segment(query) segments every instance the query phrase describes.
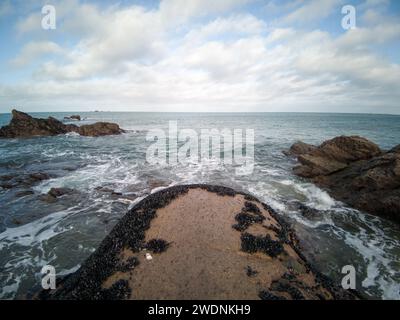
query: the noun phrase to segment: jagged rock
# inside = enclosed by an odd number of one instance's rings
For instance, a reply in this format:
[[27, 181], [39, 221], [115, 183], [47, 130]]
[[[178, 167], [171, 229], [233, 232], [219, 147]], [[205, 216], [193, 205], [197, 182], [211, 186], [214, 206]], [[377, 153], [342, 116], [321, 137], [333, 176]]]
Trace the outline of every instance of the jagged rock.
[[325, 188], [335, 198], [356, 208], [400, 223], [400, 145], [383, 154], [377, 145], [361, 137], [338, 137], [324, 143], [316, 149], [297, 157], [301, 165], [294, 168], [294, 173], [300, 176], [310, 178], [319, 186]]
[[16, 110], [12, 110], [12, 119], [9, 125], [0, 128], [0, 138], [32, 137], [33, 136], [52, 136], [60, 134], [64, 134], [70, 132], [75, 132], [85, 136], [99, 136], [120, 134], [124, 132], [117, 124], [101, 122], [89, 125], [85, 125], [80, 127], [72, 124], [67, 125], [52, 117], [45, 119], [34, 118], [27, 114]]
[[65, 120], [75, 120], [80, 121], [81, 119], [80, 115], [72, 115], [70, 116], [64, 117]]
[[316, 147], [302, 143], [295, 143], [290, 150], [294, 150], [293, 154], [297, 155], [301, 166], [294, 168], [296, 174], [303, 177], [313, 178], [322, 175], [328, 175], [346, 168], [349, 163], [356, 161], [369, 159], [382, 153], [379, 147], [372, 142], [364, 138], [356, 136], [341, 136], [324, 142], [318, 147]]

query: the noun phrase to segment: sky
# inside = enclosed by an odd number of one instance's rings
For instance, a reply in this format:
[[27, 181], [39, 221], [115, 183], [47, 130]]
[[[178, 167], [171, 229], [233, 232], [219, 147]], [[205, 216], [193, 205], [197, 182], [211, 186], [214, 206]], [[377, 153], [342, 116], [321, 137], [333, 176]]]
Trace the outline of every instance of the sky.
[[[0, 113], [5, 113], [14, 108], [24, 111], [132, 111], [219, 112], [335, 112], [400, 114], [400, 0], [295, 0], [291, 1], [271, 0], [144, 0], [133, 1], [47, 0], [0, 0]], [[52, 4], [56, 11], [56, 30], [42, 29], [42, 6]], [[342, 27], [342, 8], [351, 4], [356, 10], [356, 28], [347, 30]]]

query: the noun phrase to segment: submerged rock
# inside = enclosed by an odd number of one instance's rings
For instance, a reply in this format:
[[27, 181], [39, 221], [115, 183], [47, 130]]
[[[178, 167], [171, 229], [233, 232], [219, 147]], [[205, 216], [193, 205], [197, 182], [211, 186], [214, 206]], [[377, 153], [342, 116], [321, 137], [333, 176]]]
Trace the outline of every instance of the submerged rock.
[[99, 122], [94, 124], [81, 126], [80, 127], [72, 124], [65, 124], [58, 120], [52, 117], [45, 119], [34, 118], [27, 114], [16, 110], [12, 110], [12, 119], [9, 125], [0, 128], [0, 138], [13, 138], [22, 137], [45, 136], [52, 136], [71, 132], [75, 132], [84, 136], [99, 136], [120, 134], [124, 132], [118, 125], [113, 123]]
[[11, 175], [0, 176], [0, 186], [4, 189], [10, 189], [18, 187], [29, 187], [34, 185], [44, 180], [50, 179], [50, 175], [46, 173], [40, 172], [36, 172], [34, 173], [26, 174], [26, 173]]
[[72, 194], [77, 192], [76, 190], [68, 188], [51, 188], [48, 192], [47, 194], [43, 194], [39, 196], [39, 198], [40, 200], [48, 203], [52, 203], [56, 202], [59, 197], [69, 194]]
[[[173, 186], [148, 196], [133, 207], [120, 221], [103, 241], [95, 252], [84, 262], [79, 270], [59, 282], [56, 290], [39, 292], [38, 298], [43, 299], [208, 299], [270, 299], [277, 297], [288, 299], [355, 299], [359, 297], [354, 291], [345, 291], [315, 269], [303, 255], [294, 231], [267, 205], [262, 203], [252, 196], [224, 187], [204, 185]], [[233, 227], [235, 223], [242, 223], [238, 216], [239, 212], [263, 218], [246, 220], [239, 230]]]
[[372, 214], [393, 220], [400, 223], [400, 147], [398, 146], [387, 152], [382, 152], [378, 146], [365, 138], [357, 137], [339, 137], [325, 142], [315, 149], [297, 156], [301, 165], [294, 168], [294, 173], [303, 177], [310, 178], [319, 186], [325, 188], [333, 197], [354, 207]]

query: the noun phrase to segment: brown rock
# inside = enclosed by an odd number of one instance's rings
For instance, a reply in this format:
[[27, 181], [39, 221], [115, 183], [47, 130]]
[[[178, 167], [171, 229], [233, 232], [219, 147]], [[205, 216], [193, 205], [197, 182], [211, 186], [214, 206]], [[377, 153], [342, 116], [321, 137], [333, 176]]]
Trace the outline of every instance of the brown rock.
[[355, 161], [362, 160], [366, 160], [379, 155], [382, 153], [379, 147], [374, 143], [364, 138], [357, 136], [341, 136], [324, 142], [317, 150], [321, 152], [326, 156], [335, 160], [339, 162], [348, 163]]
[[297, 157], [301, 165], [294, 168], [294, 174], [311, 179], [319, 186], [327, 189], [333, 197], [356, 208], [400, 223], [400, 152], [400, 145], [383, 154], [377, 145], [361, 137], [339, 137], [325, 142], [316, 149]]
[[283, 151], [284, 154], [289, 156], [290, 155], [296, 156], [308, 153], [315, 150], [317, 147], [313, 145], [304, 143], [305, 142], [298, 141], [291, 146], [289, 150], [287, 150]]
[[79, 127], [71, 124], [67, 125], [64, 124], [60, 121], [52, 117], [45, 119], [40, 119], [34, 118], [27, 114], [16, 110], [12, 110], [12, 119], [9, 125], [0, 128], [0, 138], [32, 137], [33, 136], [50, 136], [72, 132], [76, 132], [85, 136], [98, 136], [120, 134], [124, 132], [117, 124], [101, 122], [90, 125], [87, 125]]
[[80, 115], [73, 115], [69, 117], [64, 117], [65, 120], [75, 120], [80, 121], [81, 119]]
[[18, 197], [23, 197], [28, 195], [32, 195], [35, 193], [31, 190], [25, 190], [23, 191], [17, 192], [15, 196]]
[[124, 132], [117, 124], [111, 123], [101, 122], [100, 122], [93, 124], [80, 126], [76, 132], [83, 136], [93, 136], [93, 137], [109, 135], [116, 135], [120, 134]]
[[68, 188], [51, 188], [47, 194], [55, 198], [68, 194], [74, 193], [75, 191], [75, 190]]

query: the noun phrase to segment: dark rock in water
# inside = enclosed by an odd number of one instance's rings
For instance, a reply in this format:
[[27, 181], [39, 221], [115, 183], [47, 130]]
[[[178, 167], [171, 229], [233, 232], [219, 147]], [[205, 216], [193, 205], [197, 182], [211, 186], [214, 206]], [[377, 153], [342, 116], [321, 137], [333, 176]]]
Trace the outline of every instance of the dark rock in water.
[[56, 198], [64, 195], [74, 193], [75, 191], [75, 190], [68, 188], [51, 188], [48, 193], [48, 195], [52, 196]]
[[57, 200], [57, 198], [51, 195], [47, 194], [43, 194], [41, 195], [37, 198], [41, 201], [49, 203], [55, 203]]
[[94, 137], [110, 135], [116, 135], [120, 134], [124, 132], [117, 124], [104, 122], [98, 122], [98, 123], [87, 125], [80, 126], [77, 130], [78, 131], [72, 130], [78, 133], [83, 136], [92, 136]]
[[73, 132], [77, 133], [84, 136], [99, 136], [120, 134], [124, 132], [117, 124], [101, 122], [89, 125], [79, 126], [81, 127], [71, 124], [67, 125], [52, 117], [45, 119], [40, 119], [34, 118], [27, 114], [16, 110], [12, 110], [12, 119], [9, 125], [0, 128], [0, 138], [8, 138], [42, 136], [51, 136]]
[[35, 193], [31, 190], [25, 190], [23, 191], [17, 192], [15, 196], [18, 197], [23, 197], [28, 195], [32, 195]]
[[319, 186], [326, 189], [333, 197], [354, 207], [372, 214], [393, 220], [400, 223], [400, 145], [385, 153], [381, 151], [377, 145], [363, 138], [357, 137], [339, 137], [323, 143], [316, 149], [297, 157], [301, 165], [293, 169], [296, 175], [309, 178]]
[[42, 181], [50, 178], [50, 175], [45, 173], [40, 172], [36, 172], [36, 173], [27, 174], [23, 173], [24, 174], [9, 175], [0, 177], [0, 180], [5, 182], [0, 183], [0, 187], [4, 189], [11, 189], [17, 187], [25, 187], [23, 188], [29, 187]]
[[75, 120], [80, 121], [81, 119], [80, 115], [72, 115], [68, 117], [64, 117], [65, 120]]
[[292, 146], [295, 149], [301, 150], [301, 152], [296, 154], [301, 165], [294, 169], [295, 173], [300, 176], [310, 178], [322, 175], [328, 175], [346, 168], [349, 163], [361, 160], [366, 160], [381, 154], [381, 151], [377, 145], [364, 138], [356, 136], [347, 137], [343, 136], [326, 141], [318, 147], [306, 149], [306, 147], [296, 148], [297, 143]]
[[322, 213], [321, 211], [310, 207], [300, 202], [297, 201], [295, 202], [290, 203], [291, 207], [295, 207], [293, 208], [298, 211], [302, 214], [302, 216], [308, 219], [312, 220], [320, 218], [320, 217]]
[[393, 148], [389, 151], [387, 152], [390, 153], [400, 153], [400, 145], [397, 145], [397, 146]]
[[76, 190], [68, 188], [51, 188], [48, 192], [47, 194], [43, 194], [39, 196], [39, 198], [40, 200], [48, 203], [52, 203], [56, 202], [58, 197], [60, 197], [64, 195], [71, 194], [76, 192]]

